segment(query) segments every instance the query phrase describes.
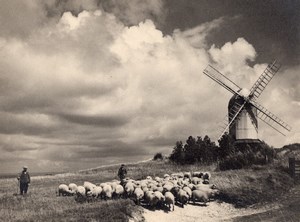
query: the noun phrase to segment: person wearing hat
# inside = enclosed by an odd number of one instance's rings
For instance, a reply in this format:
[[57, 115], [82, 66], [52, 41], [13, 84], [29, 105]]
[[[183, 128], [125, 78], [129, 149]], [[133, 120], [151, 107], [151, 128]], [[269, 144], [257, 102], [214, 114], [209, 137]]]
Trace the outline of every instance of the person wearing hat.
[[19, 180], [20, 190], [20, 195], [27, 194], [28, 187], [30, 184], [30, 176], [28, 172], [27, 173], [27, 168], [29, 167], [25, 166], [24, 165], [23, 170], [19, 175], [17, 179]]
[[124, 184], [124, 180], [127, 174], [127, 171], [124, 164], [122, 164], [118, 171], [118, 177], [120, 178], [121, 184], [122, 186]]

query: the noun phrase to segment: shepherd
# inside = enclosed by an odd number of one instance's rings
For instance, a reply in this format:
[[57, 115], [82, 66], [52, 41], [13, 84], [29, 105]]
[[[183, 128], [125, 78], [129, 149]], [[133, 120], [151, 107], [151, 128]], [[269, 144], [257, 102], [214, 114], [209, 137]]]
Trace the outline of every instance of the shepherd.
[[118, 176], [120, 179], [121, 183], [119, 184], [123, 185], [124, 184], [124, 180], [127, 174], [127, 171], [124, 164], [122, 164], [118, 171]]
[[22, 171], [17, 178], [19, 182], [20, 188], [20, 195], [27, 194], [28, 188], [28, 187], [30, 184], [30, 176], [27, 170], [29, 168], [26, 166], [24, 166]]

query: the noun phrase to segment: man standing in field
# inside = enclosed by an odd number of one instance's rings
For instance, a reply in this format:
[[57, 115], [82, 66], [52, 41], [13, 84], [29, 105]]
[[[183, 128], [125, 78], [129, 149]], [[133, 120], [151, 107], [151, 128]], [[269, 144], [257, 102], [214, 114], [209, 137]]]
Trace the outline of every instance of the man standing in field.
[[118, 171], [118, 177], [120, 178], [121, 184], [122, 186], [124, 184], [124, 180], [127, 174], [127, 171], [124, 164], [122, 164]]
[[28, 172], [27, 171], [27, 166], [25, 166], [24, 165], [23, 170], [19, 175], [17, 179], [19, 180], [20, 190], [20, 195], [27, 194], [28, 187], [30, 184], [30, 176]]

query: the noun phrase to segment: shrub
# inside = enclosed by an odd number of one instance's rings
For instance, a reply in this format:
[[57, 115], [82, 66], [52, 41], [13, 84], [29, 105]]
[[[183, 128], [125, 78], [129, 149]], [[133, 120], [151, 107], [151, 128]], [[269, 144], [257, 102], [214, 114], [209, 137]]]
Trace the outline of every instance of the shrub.
[[153, 160], [163, 160], [164, 158], [162, 154], [163, 153], [156, 153], [153, 158]]

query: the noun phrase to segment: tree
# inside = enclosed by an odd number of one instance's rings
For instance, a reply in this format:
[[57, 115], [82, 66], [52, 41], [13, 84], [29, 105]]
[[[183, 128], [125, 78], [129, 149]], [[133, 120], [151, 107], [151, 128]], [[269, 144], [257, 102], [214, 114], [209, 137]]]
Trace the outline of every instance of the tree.
[[153, 160], [163, 160], [163, 157], [162, 153], [156, 153], [153, 158]]
[[219, 144], [218, 155], [219, 159], [223, 159], [225, 158], [229, 155], [235, 151], [233, 143], [234, 143], [234, 139], [227, 133], [226, 133], [218, 140]]
[[184, 154], [182, 141], [177, 141], [175, 147], [173, 149], [172, 153], [169, 158], [170, 160], [174, 162], [181, 163], [183, 164], [184, 162]]

